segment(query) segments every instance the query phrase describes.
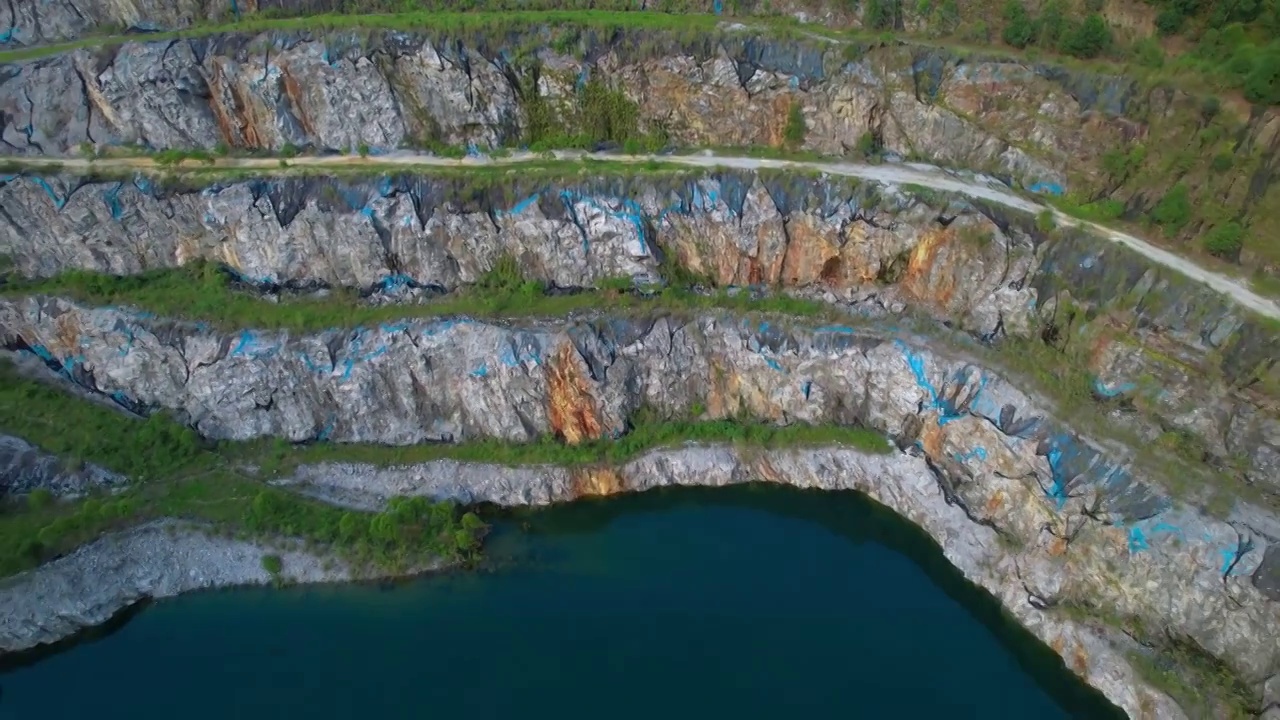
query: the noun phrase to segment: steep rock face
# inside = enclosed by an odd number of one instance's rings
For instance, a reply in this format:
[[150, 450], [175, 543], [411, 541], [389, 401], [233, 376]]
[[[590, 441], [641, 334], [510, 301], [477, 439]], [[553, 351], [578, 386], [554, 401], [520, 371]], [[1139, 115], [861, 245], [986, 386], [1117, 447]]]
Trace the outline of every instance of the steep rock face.
[[230, 15], [235, 3], [219, 0], [58, 0], [44, 2], [10, 2], [0, 5], [0, 45], [30, 46], [68, 40], [90, 34], [124, 30], [153, 30], [182, 28], [204, 21], [220, 19]]
[[[163, 186], [139, 176], [132, 181], [90, 182], [70, 177], [14, 177], [0, 184], [0, 250], [24, 277], [41, 277], [72, 269], [128, 274], [205, 259], [225, 264], [251, 285], [301, 287], [346, 286], [373, 293], [378, 301], [395, 300], [406, 283], [445, 292], [473, 283], [503, 256], [512, 255], [527, 276], [564, 289], [621, 277], [657, 279], [674, 266], [721, 285], [762, 285], [822, 298], [865, 315], [916, 309], [990, 342], [1047, 336], [1093, 377], [1092, 395], [1141, 412], [1136, 427], [1146, 442], [1171, 444], [1196, 463], [1207, 457], [1213, 465], [1272, 492], [1280, 491], [1280, 336], [1215, 293], [1100, 238], [1070, 231], [1043, 235], [1028, 214], [919, 188], [761, 172], [715, 171], [586, 180], [499, 180], [484, 184], [431, 176], [399, 176], [368, 180], [317, 178], [267, 179], [208, 186]], [[24, 334], [29, 346], [46, 344], [42, 329]]]
[[7, 609], [0, 619], [0, 653], [17, 651], [63, 639], [80, 630], [104, 623], [123, 608], [145, 599], [159, 599], [201, 589], [273, 582], [275, 578], [262, 567], [262, 555], [272, 553], [281, 556], [281, 579], [300, 582], [340, 581], [352, 579], [351, 573], [343, 564], [308, 553], [208, 535], [203, 528], [169, 520], [146, 524], [128, 532], [106, 536], [40, 568], [0, 581], [0, 605]]
[[909, 301], [978, 334], [1031, 332], [1037, 294], [1030, 284], [1038, 238], [1030, 219], [935, 193], [914, 193], [895, 186], [725, 171], [636, 180], [612, 179], [498, 185], [482, 191], [448, 179], [405, 176], [366, 181], [336, 181], [324, 178], [263, 180], [167, 191], [140, 177], [133, 182], [89, 183], [73, 178], [15, 177], [1, 184], [0, 249], [26, 277], [46, 276], [77, 268], [124, 275], [204, 259], [224, 263], [249, 282], [262, 285], [339, 286], [370, 290], [408, 283], [450, 291], [474, 282], [502, 256], [514, 256], [527, 276], [561, 288], [593, 285], [616, 277], [660, 278], [663, 257], [719, 286], [760, 285], [824, 289], [847, 301], [860, 299], [882, 307]]
[[25, 494], [37, 489], [45, 489], [58, 496], [76, 496], [101, 487], [122, 485], [126, 482], [124, 478], [103, 468], [90, 464], [75, 466], [54, 455], [47, 453], [19, 438], [0, 434], [0, 498], [7, 496]]
[[[695, 44], [630, 31], [590, 50], [590, 62], [541, 50], [536, 72], [507, 60], [493, 47], [520, 44], [511, 37], [504, 42], [390, 32], [320, 38], [306, 33], [220, 36], [158, 43], [130, 43], [99, 52], [84, 50], [8, 66], [0, 82], [0, 109], [5, 113], [4, 152], [26, 154], [65, 154], [84, 143], [135, 144], [150, 148], [282, 148], [287, 145], [349, 151], [363, 144], [375, 150], [430, 143], [495, 145], [520, 141], [535, 88], [554, 118], [583, 120], [577, 90], [587, 78], [600, 78], [622, 90], [637, 105], [642, 128], [663, 128], [674, 143], [781, 145], [792, 103], [802, 107], [808, 129], [805, 148], [828, 153], [845, 153], [868, 134], [891, 152], [1004, 173], [1030, 184], [1063, 187], [1068, 171], [1141, 133], [1141, 126], [1110, 115], [1123, 110], [1132, 88], [1099, 97], [1095, 88], [1121, 81], [1090, 78], [1092, 85], [1059, 70], [998, 60], [961, 61], [942, 52], [899, 47], [873, 48], [849, 61], [838, 47], [815, 41], [773, 41], [740, 31]], [[526, 39], [545, 48], [550, 38], [534, 34]], [[999, 123], [988, 122], [987, 112], [1004, 113]]]
[[[500, 438], [519, 442], [554, 433], [571, 442], [623, 432], [630, 414], [643, 402], [667, 415], [685, 415], [697, 404], [711, 417], [746, 415], [779, 422], [861, 422], [890, 433], [930, 459], [946, 496], [964, 505], [977, 521], [989, 521], [1029, 542], [1041, 540], [1068, 564], [1095, 551], [1072, 551], [1081, 533], [1098, 538], [1097, 553], [1131, 553], [1133, 579], [1114, 584], [1091, 572], [1099, 587], [1072, 586], [1087, 599], [1103, 598], [1121, 614], [1145, 616], [1185, 631], [1248, 677], [1261, 679], [1280, 668], [1280, 650], [1259, 629], [1279, 621], [1280, 606], [1266, 597], [1273, 558], [1267, 528], [1241, 523], [1237, 527], [1195, 516], [1130, 474], [1121, 458], [1113, 458], [1047, 418], [1034, 401], [983, 367], [908, 343], [836, 326], [810, 330], [713, 317], [682, 323], [669, 318], [508, 327], [461, 320], [416, 322], [305, 337], [255, 333], [227, 337], [192, 327], [134, 318], [115, 310], [82, 310], [53, 300], [33, 300], [0, 309], [0, 328], [57, 361], [82, 385], [142, 407], [165, 407], [184, 415], [206, 436], [229, 439], [271, 436], [400, 444], [435, 439]], [[1061, 579], [1051, 574], [1026, 578], [1041, 596], [1062, 596]], [[1192, 535], [1213, 546], [1213, 552], [1183, 549]], [[1190, 576], [1204, 589], [1181, 589]]]

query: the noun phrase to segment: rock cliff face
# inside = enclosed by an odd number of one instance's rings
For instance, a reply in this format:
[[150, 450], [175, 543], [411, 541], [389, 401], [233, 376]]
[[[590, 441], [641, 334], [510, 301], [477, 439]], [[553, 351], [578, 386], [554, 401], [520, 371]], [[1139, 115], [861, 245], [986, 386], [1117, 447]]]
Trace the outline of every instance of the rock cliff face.
[[[1274, 275], [1276, 256], [1265, 241], [1280, 195], [1273, 178], [1280, 127], [1276, 112], [1237, 113], [1230, 106], [1206, 120], [1204, 99], [1174, 89], [1084, 70], [910, 44], [840, 44], [808, 36], [780, 37], [757, 28], [730, 24], [698, 38], [622, 24], [611, 30], [540, 27], [532, 22], [491, 31], [423, 31], [272, 32], [131, 43], [4, 65], [0, 73], [0, 153], [56, 156], [76, 152], [81, 145], [258, 150], [304, 149], [383, 152], [398, 147], [491, 146], [598, 133], [602, 107], [588, 106], [594, 81], [618, 90], [629, 108], [612, 122], [619, 128], [660, 135], [679, 145], [783, 145], [794, 107], [804, 117], [803, 149], [835, 155], [875, 146], [892, 154], [1000, 174], [1037, 191], [1113, 200], [1124, 217], [1147, 217], [1177, 182], [1190, 191], [1191, 222], [1167, 230], [1188, 241], [1223, 222], [1199, 205], [1224, 206], [1246, 229], [1243, 256]], [[1236, 166], [1231, 174], [1214, 170], [1222, 136], [1236, 138]]]
[[[262, 287], [353, 287], [393, 302], [407, 285], [445, 293], [473, 283], [501, 257], [513, 256], [527, 276], [564, 289], [623, 276], [660, 280], [674, 267], [704, 277], [715, 286], [760, 285], [819, 297], [863, 315], [882, 316], [913, 308], [991, 343], [1049, 336], [1054, 345], [1075, 356], [1093, 378], [1092, 395], [1141, 410], [1140, 434], [1149, 442], [1187, 436], [1211, 463], [1262, 488], [1280, 492], [1279, 337], [1212, 291], [1162, 270], [1126, 250], [1081, 233], [1042, 233], [1027, 214], [926, 190], [839, 179], [721, 171], [587, 180], [493, 180], [475, 183], [446, 177], [400, 176], [371, 180], [319, 178], [265, 179], [202, 187], [161, 185], [144, 178], [100, 183], [71, 177], [14, 177], [0, 185], [0, 251], [26, 277], [47, 276], [77, 268], [126, 275], [203, 259], [226, 264], [248, 283]], [[41, 310], [11, 308], [10, 341], [27, 347], [61, 348]], [[365, 342], [382, 331], [369, 329], [324, 338], [332, 349]], [[52, 352], [60, 362], [81, 352], [69, 347]], [[220, 339], [226, 353], [241, 344]], [[143, 323], [133, 336], [153, 334]]]
[[[772, 40], [740, 31], [693, 43], [658, 34], [623, 31], [587, 52], [590, 61], [545, 50], [552, 37], [536, 28], [506, 41], [379, 31], [321, 37], [308, 33], [275, 33], [127, 44], [105, 50], [84, 50], [7, 66], [0, 78], [0, 109], [4, 114], [4, 152], [39, 156], [74, 153], [82, 143], [138, 145], [149, 149], [226, 147], [279, 150], [287, 145], [349, 151], [366, 144], [373, 151], [435, 143], [493, 145], [519, 143], [536, 105], [540, 117], [584, 123], [579, 87], [592, 78], [620, 88], [636, 106], [641, 130], [662, 130], [677, 144], [781, 145], [792, 104], [800, 106], [806, 121], [805, 149], [843, 154], [868, 134], [889, 151], [976, 169], [999, 171], [1030, 184], [1062, 188], [1069, 170], [1141, 134], [1142, 128], [1117, 117], [1135, 91], [1122, 80], [1067, 75], [1052, 68], [998, 60], [959, 60], [942, 52], [899, 47], [866, 48], [855, 54], [816, 40]], [[536, 61], [507, 59], [525, 45], [539, 48]]]
[[[1260, 681], [1280, 669], [1280, 651], [1262, 629], [1280, 623], [1280, 594], [1275, 585], [1280, 557], [1264, 527], [1235, 526], [1201, 517], [1130, 474], [1123, 461], [1053, 422], [1039, 404], [987, 369], [915, 344], [842, 327], [807, 329], [720, 318], [593, 321], [512, 327], [460, 320], [409, 322], [351, 333], [337, 331], [302, 338], [249, 332], [229, 337], [187, 326], [138, 319], [116, 310], [84, 310], [51, 299], [4, 305], [0, 327], [37, 339], [81, 384], [139, 405], [168, 408], [184, 415], [206, 436], [236, 440], [263, 436], [401, 444], [436, 439], [500, 438], [520, 441], [551, 433], [573, 442], [621, 433], [634, 410], [644, 403], [667, 415], [685, 415], [699, 405], [710, 418], [746, 415], [782, 422], [864, 423], [884, 431], [929, 460], [945, 496], [963, 505], [977, 524], [990, 523], [1023, 542], [1038, 544], [1062, 566], [1111, 562], [1107, 573], [1082, 571], [1077, 586], [1050, 572], [1023, 578], [1043, 598], [1075, 593], [1116, 610], [1183, 630], [1248, 677]], [[574, 480], [609, 488], [607, 476]], [[530, 487], [527, 501], [554, 497]]]

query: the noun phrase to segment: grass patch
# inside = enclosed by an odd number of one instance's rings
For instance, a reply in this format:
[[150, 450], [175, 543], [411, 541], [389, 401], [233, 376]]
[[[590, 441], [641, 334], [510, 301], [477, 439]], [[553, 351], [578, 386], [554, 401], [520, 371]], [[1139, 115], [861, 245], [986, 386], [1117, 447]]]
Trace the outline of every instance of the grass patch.
[[582, 464], [619, 463], [649, 449], [690, 441], [738, 443], [764, 447], [842, 444], [870, 453], [887, 453], [893, 450], [881, 435], [862, 428], [802, 425], [783, 427], [740, 421], [659, 420], [650, 413], [638, 413], [629, 432], [617, 440], [600, 440], [571, 447], [549, 437], [527, 444], [486, 441], [394, 447], [324, 443], [295, 447], [283, 442], [207, 442], [163, 413], [141, 421], [107, 407], [59, 391], [23, 375], [7, 361], [0, 364], [0, 432], [20, 435], [47, 450], [123, 472], [140, 473], [122, 493], [101, 493], [75, 502], [57, 502], [45, 492], [34, 492], [24, 501], [11, 499], [0, 507], [0, 577], [34, 567], [106, 533], [164, 517], [202, 521], [228, 533], [261, 538], [300, 538], [315, 548], [331, 551], [359, 566], [402, 571], [439, 559], [465, 559], [477, 551], [486, 526], [476, 515], [461, 512], [453, 503], [434, 503], [422, 498], [396, 498], [382, 513], [365, 513], [338, 509], [270, 486], [236, 468], [256, 461], [263, 475], [276, 475], [306, 462], [349, 461], [384, 465], [447, 458], [476, 462]]
[[882, 434], [862, 427], [800, 424], [780, 426], [745, 420], [660, 420], [642, 411], [632, 418], [629, 430], [618, 439], [601, 439], [570, 446], [550, 436], [528, 443], [515, 443], [486, 439], [457, 444], [435, 443], [393, 447], [376, 445], [323, 443], [295, 446], [278, 444], [263, 468], [267, 473], [286, 474], [296, 466], [324, 462], [355, 462], [383, 466], [413, 464], [445, 459], [506, 465], [548, 464], [569, 466], [603, 464], [617, 465], [655, 448], [675, 446], [690, 442], [725, 443], [770, 449], [801, 446], [846, 445], [866, 453], [885, 454], [893, 452], [893, 448]]
[[438, 558], [459, 559], [475, 551], [483, 534], [483, 522], [461, 513], [453, 504], [416, 500], [376, 514], [347, 512], [266, 486], [232, 470], [230, 465], [260, 453], [260, 444], [215, 445], [199, 439], [194, 432], [161, 413], [139, 421], [110, 408], [72, 396], [27, 377], [7, 362], [0, 362], [0, 432], [21, 436], [47, 451], [130, 475], [134, 483], [118, 494], [101, 493], [75, 502], [56, 502], [45, 492], [32, 493], [25, 501], [11, 499], [0, 504], [0, 576], [12, 575], [66, 552], [109, 531], [124, 529], [155, 518], [174, 517], [212, 523], [220, 528], [257, 537], [293, 536], [332, 550], [355, 563], [402, 570]]
[[181, 268], [151, 271], [131, 276], [115, 276], [76, 270], [45, 280], [12, 280], [4, 287], [3, 296], [51, 295], [67, 297], [90, 306], [126, 305], [162, 316], [205, 322], [224, 331], [251, 328], [312, 332], [335, 328], [352, 328], [396, 320], [464, 315], [478, 317], [557, 316], [603, 308], [622, 314], [631, 311], [690, 311], [720, 309], [748, 312], [780, 313], [812, 317], [829, 315], [835, 311], [822, 303], [777, 295], [755, 298], [745, 293], [732, 294], [725, 292], [702, 294], [679, 288], [652, 289], [645, 294], [617, 289], [631, 282], [601, 282], [606, 289], [568, 294], [550, 294], [542, 283], [525, 279], [514, 262], [500, 263], [474, 285], [425, 304], [377, 306], [364, 305], [353, 290], [338, 289], [324, 297], [280, 295], [280, 302], [269, 302], [260, 292], [239, 290], [232, 275], [215, 264], [193, 263]]

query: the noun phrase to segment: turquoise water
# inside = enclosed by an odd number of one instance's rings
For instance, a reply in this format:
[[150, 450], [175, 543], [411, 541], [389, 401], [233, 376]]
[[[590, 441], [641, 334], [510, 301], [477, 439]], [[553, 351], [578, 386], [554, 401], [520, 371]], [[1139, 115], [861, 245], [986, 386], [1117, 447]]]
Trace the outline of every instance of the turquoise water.
[[685, 489], [585, 502], [499, 520], [485, 568], [387, 586], [241, 590], [194, 595], [154, 604], [108, 635], [88, 639], [0, 674], [0, 717], [26, 720], [361, 718], [736, 718], [1109, 718], [1118, 712], [1063, 668], [1051, 651], [1002, 618], [991, 598], [966, 585], [918, 530], [855, 494], [812, 493], [772, 486], [723, 489]]

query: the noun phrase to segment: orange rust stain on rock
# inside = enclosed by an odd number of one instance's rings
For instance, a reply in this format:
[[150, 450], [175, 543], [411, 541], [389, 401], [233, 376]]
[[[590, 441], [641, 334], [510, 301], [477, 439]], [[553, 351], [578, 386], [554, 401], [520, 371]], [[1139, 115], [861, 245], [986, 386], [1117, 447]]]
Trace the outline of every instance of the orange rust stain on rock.
[[787, 225], [789, 241], [782, 259], [781, 272], [781, 283], [791, 286], [806, 286], [820, 281], [833, 286], [845, 285], [846, 281], [839, 249], [832, 241], [805, 219], [800, 219]]
[[935, 273], [935, 267], [940, 251], [950, 243], [953, 233], [950, 229], [937, 229], [925, 233], [910, 254], [907, 267], [903, 275], [902, 284], [906, 291], [920, 300], [931, 301], [941, 306], [948, 305], [956, 289], [957, 280], [954, 273]]
[[211, 71], [206, 79], [210, 90], [210, 107], [219, 130], [222, 141], [231, 147], [241, 147], [243, 142], [234, 120], [237, 111], [234, 107], [228, 108], [226, 104], [229, 94], [220, 63], [214, 62], [211, 66]]
[[1061, 656], [1064, 654], [1065, 644], [1065, 639], [1060, 633], [1050, 643], [1054, 652]]
[[937, 423], [934, 417], [925, 417], [920, 436], [921, 447], [929, 457], [937, 459], [942, 457], [946, 438], [946, 430]]
[[549, 395], [548, 415], [554, 433], [570, 445], [601, 437], [603, 433], [601, 423], [589, 380], [582, 366], [582, 362], [571, 344], [565, 341], [559, 348], [546, 366]]
[[760, 264], [757, 258], [748, 256], [745, 260], [746, 264], [745, 276], [747, 285], [760, 285], [764, 283], [764, 275]]
[[783, 147], [786, 143], [785, 130], [789, 115], [792, 100], [787, 95], [779, 95], [773, 99], [766, 123], [766, 130], [767, 144], [773, 147]]
[[986, 510], [989, 515], [997, 513], [1003, 506], [1006, 496], [1004, 490], [997, 490], [988, 500], [985, 506]]
[[1090, 349], [1088, 365], [1089, 369], [1097, 372], [1103, 367], [1105, 358], [1108, 350], [1113, 341], [1112, 335], [1109, 328], [1100, 332], [1094, 340]]
[[263, 139], [259, 134], [252, 113], [253, 108], [252, 100], [238, 84], [231, 83], [229, 88], [238, 112], [238, 119], [245, 145], [250, 148], [259, 149], [265, 147]]
[[604, 496], [616, 494], [623, 492], [627, 489], [623, 477], [615, 468], [607, 467], [581, 467], [573, 469], [571, 477], [573, 497], [592, 496]]
[[284, 93], [293, 109], [293, 113], [302, 128], [307, 135], [316, 135], [315, 131], [307, 114], [304, 100], [305, 96], [296, 78], [292, 73], [287, 65], [281, 64], [280, 69], [281, 77]]
[[1088, 662], [1089, 658], [1082, 645], [1077, 642], [1072, 657], [1072, 666], [1074, 671], [1081, 676], [1087, 676], [1089, 669]]
[[58, 316], [55, 321], [55, 341], [58, 347], [66, 354], [75, 354], [79, 347], [80, 333], [80, 328], [78, 314], [73, 311]]
[[1065, 554], [1069, 545], [1066, 540], [1060, 537], [1055, 537], [1047, 548], [1047, 552], [1050, 556], [1059, 557]]

